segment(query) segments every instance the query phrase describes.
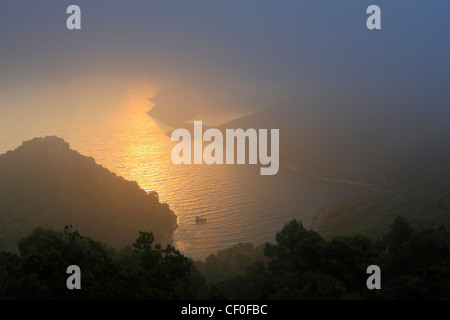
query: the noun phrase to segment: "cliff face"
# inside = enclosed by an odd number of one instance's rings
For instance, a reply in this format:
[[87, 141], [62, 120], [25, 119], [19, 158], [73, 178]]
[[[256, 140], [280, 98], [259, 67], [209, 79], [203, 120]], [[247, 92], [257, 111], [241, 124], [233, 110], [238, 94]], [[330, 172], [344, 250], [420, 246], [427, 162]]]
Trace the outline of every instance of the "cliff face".
[[140, 188], [136, 182], [127, 181], [97, 164], [93, 158], [84, 156], [71, 149], [68, 143], [57, 137], [44, 137], [25, 142], [17, 149], [0, 156], [0, 249], [8, 248], [36, 226], [58, 229], [62, 229], [65, 225], [71, 225], [82, 233], [95, 238], [117, 248], [133, 243], [137, 237], [139, 230], [152, 231], [158, 240], [167, 239], [176, 226], [177, 217], [166, 204], [160, 203], [156, 192], [147, 192]]

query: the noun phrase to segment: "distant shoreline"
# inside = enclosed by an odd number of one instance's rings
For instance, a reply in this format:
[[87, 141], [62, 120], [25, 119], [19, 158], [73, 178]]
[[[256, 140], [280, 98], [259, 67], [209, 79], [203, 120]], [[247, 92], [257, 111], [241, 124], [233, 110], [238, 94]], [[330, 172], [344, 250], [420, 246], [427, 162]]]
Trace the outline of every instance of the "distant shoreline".
[[[280, 164], [280, 168], [281, 167], [292, 171], [306, 176], [319, 181], [336, 183], [341, 184], [352, 185], [371, 188], [375, 189], [379, 186], [376, 184], [372, 184], [359, 181], [346, 180], [338, 179], [334, 179], [321, 177], [308, 171], [299, 169], [295, 167], [285, 164]], [[325, 206], [320, 208], [313, 213], [311, 220], [309, 224], [308, 229], [318, 232], [320, 228], [323, 218], [328, 214], [331, 204]]]
[[374, 187], [374, 188], [378, 187], [378, 184], [373, 184], [360, 181], [338, 179], [335, 179], [322, 177], [312, 173], [305, 170], [300, 169], [297, 167], [283, 163], [281, 163], [280, 166], [289, 170], [305, 175], [309, 177], [320, 181], [337, 183], [351, 185], [355, 185], [365, 187]]

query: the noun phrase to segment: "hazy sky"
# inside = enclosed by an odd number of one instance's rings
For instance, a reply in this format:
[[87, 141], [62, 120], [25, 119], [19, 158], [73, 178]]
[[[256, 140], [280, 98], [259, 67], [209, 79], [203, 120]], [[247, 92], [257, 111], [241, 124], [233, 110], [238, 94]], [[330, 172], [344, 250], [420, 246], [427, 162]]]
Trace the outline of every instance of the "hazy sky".
[[[10, 90], [24, 85], [51, 79], [57, 83], [59, 78], [77, 76], [87, 77], [104, 73], [116, 77], [134, 74], [152, 78], [156, 81], [174, 81], [190, 75], [203, 74], [241, 86], [275, 92], [294, 91], [312, 88], [352, 91], [356, 94], [395, 92], [401, 94], [422, 94], [445, 95], [450, 82], [450, 1], [444, 0], [429, 1], [343, 0], [338, 1], [302, 0], [279, 1], [271, 0], [162, 0], [46, 1], [2, 0], [0, 6], [0, 91]], [[66, 8], [72, 4], [80, 5], [82, 12], [82, 31], [69, 31], [66, 27]], [[366, 28], [366, 8], [371, 4], [380, 5], [382, 12], [382, 30], [371, 31]]]

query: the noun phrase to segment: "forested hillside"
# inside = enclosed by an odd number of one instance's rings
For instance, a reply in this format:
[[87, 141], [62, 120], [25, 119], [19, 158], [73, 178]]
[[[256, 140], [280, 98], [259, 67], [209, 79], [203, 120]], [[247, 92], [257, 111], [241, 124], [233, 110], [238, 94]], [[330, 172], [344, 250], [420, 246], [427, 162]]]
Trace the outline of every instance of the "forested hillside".
[[[133, 244], [117, 252], [67, 226], [63, 232], [38, 228], [18, 242], [19, 254], [0, 252], [0, 299], [248, 299], [403, 299], [416, 300], [425, 299], [446, 300], [450, 299], [450, 231], [444, 227], [423, 229], [413, 228], [403, 218], [397, 218], [391, 226], [388, 233], [379, 240], [363, 236], [339, 237], [327, 241], [314, 231], [308, 230], [298, 221], [292, 220], [277, 234], [276, 243], [266, 243], [262, 252], [249, 244], [240, 244], [211, 256], [204, 262], [196, 264], [169, 245], [165, 247], [155, 244], [152, 232], [139, 231]], [[81, 290], [68, 290], [66, 286], [66, 268], [71, 265], [76, 265], [80, 268]], [[367, 268], [373, 265], [380, 267], [381, 289], [369, 289]]]
[[86, 157], [71, 149], [65, 141], [56, 137], [45, 137], [25, 142], [18, 148], [0, 156], [0, 249], [13, 249], [19, 239], [27, 234], [37, 226], [48, 228], [60, 229], [69, 224], [83, 233], [115, 247], [121, 247], [132, 242], [138, 230], [143, 228], [152, 230], [158, 239], [169, 236], [176, 226], [176, 217], [167, 204], [160, 203], [156, 192], [147, 193], [134, 182], [127, 181], [97, 164], [93, 158]]
[[418, 163], [411, 159], [409, 164], [405, 164], [402, 169], [392, 176], [392, 182], [388, 185], [362, 193], [348, 199], [343, 199], [327, 207], [321, 209], [314, 215], [310, 227], [318, 232], [327, 239], [340, 235], [364, 234], [379, 238], [383, 235], [398, 215], [403, 217], [416, 227], [429, 227], [443, 225], [450, 226], [450, 157], [443, 157], [447, 152], [443, 150], [440, 158], [433, 156], [428, 159], [424, 158]]

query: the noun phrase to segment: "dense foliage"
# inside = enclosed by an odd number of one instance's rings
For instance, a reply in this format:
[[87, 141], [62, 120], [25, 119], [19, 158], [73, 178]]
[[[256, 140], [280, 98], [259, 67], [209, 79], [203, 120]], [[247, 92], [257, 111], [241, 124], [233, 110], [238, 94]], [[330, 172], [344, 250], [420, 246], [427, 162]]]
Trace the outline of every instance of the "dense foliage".
[[227, 249], [218, 251], [216, 254], [212, 254], [203, 261], [197, 261], [196, 264], [198, 269], [208, 280], [210, 284], [216, 283], [227, 279], [236, 275], [243, 275], [248, 268], [256, 262], [269, 260], [264, 255], [264, 246], [263, 244], [256, 247], [250, 243], [239, 243]]
[[119, 248], [131, 243], [140, 229], [152, 230], [158, 239], [171, 233], [176, 224], [176, 217], [167, 204], [160, 203], [156, 192], [147, 193], [134, 182], [127, 181], [97, 164], [93, 158], [83, 156], [70, 148], [68, 143], [58, 137], [45, 137], [25, 142], [17, 149], [0, 156], [0, 249], [13, 249], [17, 241], [38, 226], [60, 230], [67, 224], [71, 224], [82, 233]]
[[347, 199], [343, 199], [319, 211], [313, 219], [314, 229], [327, 239], [331, 239], [339, 235], [352, 235], [358, 233], [365, 234], [373, 237], [380, 238], [394, 221], [395, 217], [399, 215], [405, 218], [415, 227], [432, 227], [442, 225], [450, 226], [450, 160], [436, 159], [427, 166], [416, 164], [403, 165], [403, 170], [397, 173], [392, 184], [359, 194]]
[[[298, 221], [290, 221], [277, 235], [275, 244], [267, 243], [264, 252], [271, 259], [266, 265], [259, 263], [249, 268], [244, 276], [237, 276], [222, 282], [218, 286], [229, 298], [264, 299], [448, 299], [450, 295], [450, 231], [444, 227], [429, 229], [412, 229], [406, 221], [400, 217], [395, 220], [388, 233], [382, 240], [374, 240], [365, 236], [338, 237], [326, 242], [317, 232], [305, 229]], [[367, 275], [366, 270], [369, 265], [378, 265], [381, 269], [381, 290], [368, 290], [366, 286]]]
[[[277, 234], [276, 243], [265, 243], [262, 256], [260, 247], [256, 248], [250, 244], [240, 244], [211, 256], [204, 261], [195, 263], [171, 246], [154, 245], [153, 233], [140, 231], [137, 241], [118, 252], [67, 227], [61, 232], [38, 228], [18, 242], [19, 254], [4, 251], [0, 253], [0, 299], [262, 299], [450, 299], [450, 231], [445, 227], [425, 229], [413, 229], [404, 218], [398, 217], [382, 240], [374, 240], [365, 236], [338, 237], [326, 242], [317, 232], [303, 228], [302, 223], [295, 220], [291, 221]], [[81, 290], [68, 290], [66, 286], [66, 267], [76, 264], [81, 268]], [[371, 265], [378, 265], [381, 269], [381, 290], [369, 290], [366, 285], [367, 269]]]
[[[20, 255], [16, 255], [10, 252], [0, 252], [0, 298], [5, 299], [172, 299], [195, 298], [197, 293], [196, 282], [201, 283], [201, 278], [197, 281], [196, 274], [191, 261], [169, 245], [164, 249], [157, 245], [153, 247], [154, 238], [152, 233], [142, 232], [132, 247], [127, 247], [117, 254], [111, 249], [102, 244], [82, 235], [67, 226], [63, 232], [57, 232], [40, 228], [35, 229], [30, 235], [22, 239], [18, 244]], [[66, 285], [66, 281], [69, 276], [65, 271], [69, 265], [78, 265], [81, 270], [81, 290], [69, 290]]]

